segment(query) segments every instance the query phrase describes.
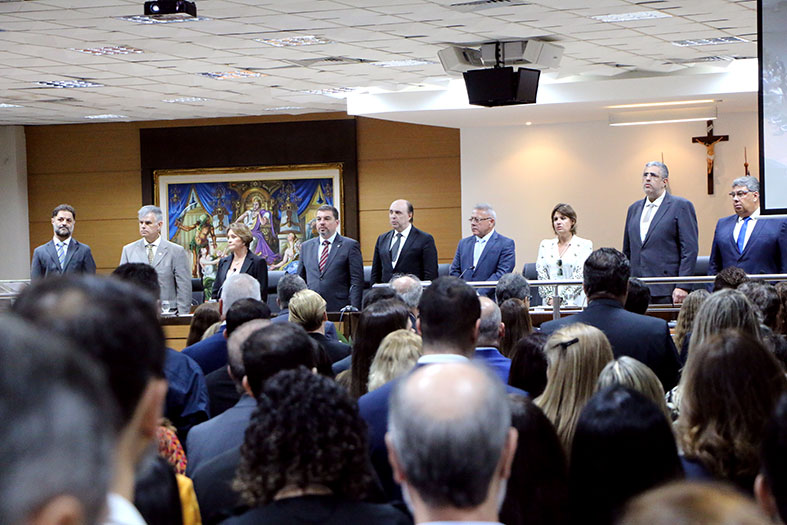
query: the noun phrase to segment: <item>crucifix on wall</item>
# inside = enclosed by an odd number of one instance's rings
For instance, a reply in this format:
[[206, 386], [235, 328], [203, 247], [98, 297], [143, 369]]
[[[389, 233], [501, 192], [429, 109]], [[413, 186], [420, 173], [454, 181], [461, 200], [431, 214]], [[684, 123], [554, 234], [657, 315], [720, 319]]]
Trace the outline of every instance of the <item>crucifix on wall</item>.
[[729, 140], [729, 136], [725, 135], [715, 136], [713, 133], [713, 121], [708, 119], [706, 126], [707, 132], [706, 136], [692, 137], [692, 143], [701, 143], [706, 147], [707, 159], [707, 190], [709, 195], [714, 194], [714, 184], [713, 180], [714, 168], [715, 146], [718, 142]]

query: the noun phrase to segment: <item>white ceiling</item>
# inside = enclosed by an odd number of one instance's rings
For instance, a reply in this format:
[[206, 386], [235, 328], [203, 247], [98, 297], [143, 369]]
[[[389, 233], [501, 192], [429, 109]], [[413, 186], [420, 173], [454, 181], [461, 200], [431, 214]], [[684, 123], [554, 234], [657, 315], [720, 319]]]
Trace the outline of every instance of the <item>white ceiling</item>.
[[[756, 57], [756, 0], [575, 0], [491, 1], [495, 7], [468, 12], [453, 6], [466, 0], [196, 0], [201, 21], [154, 25], [134, 23], [118, 17], [142, 14], [144, 0], [0, 0], [0, 103], [23, 107], [0, 107], [0, 124], [43, 124], [96, 122], [85, 117], [102, 114], [123, 115], [122, 121], [220, 117], [347, 110], [346, 100], [303, 91], [340, 88], [364, 88], [374, 95], [353, 95], [350, 112], [406, 121], [461, 127], [469, 123], [506, 124], [534, 118], [552, 119], [603, 118], [603, 106], [611, 100], [651, 101], [710, 93], [730, 110], [756, 109], [756, 67], [735, 67], [743, 62], [699, 62], [708, 57]], [[534, 37], [545, 38], [566, 48], [559, 69], [543, 71], [538, 104], [522, 108], [470, 109], [462, 98], [461, 84], [450, 89], [436, 52], [449, 44], [467, 44]], [[590, 16], [657, 10], [672, 17], [606, 24]], [[327, 39], [330, 43], [296, 47], [274, 47], [254, 40], [308, 35]], [[675, 40], [737, 36], [748, 42], [711, 46], [677, 47]], [[74, 50], [104, 46], [130, 46], [143, 52], [124, 55], [95, 56]], [[218, 81], [198, 74], [250, 69], [262, 76]], [[104, 87], [66, 88], [39, 87], [39, 81], [77, 80], [100, 83]], [[383, 68], [373, 63], [394, 60], [428, 60], [432, 64]], [[171, 103], [163, 101], [185, 97], [205, 98], [201, 102]], [[330, 57], [349, 59], [349, 63], [318, 61]], [[319, 60], [307, 67], [297, 61]]]

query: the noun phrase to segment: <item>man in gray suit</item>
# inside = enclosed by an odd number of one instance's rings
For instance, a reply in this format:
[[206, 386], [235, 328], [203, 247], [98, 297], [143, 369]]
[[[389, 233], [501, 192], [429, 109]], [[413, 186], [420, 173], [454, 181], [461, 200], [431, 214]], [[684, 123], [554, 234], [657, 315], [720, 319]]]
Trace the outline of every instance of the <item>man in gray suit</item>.
[[163, 239], [160, 234], [163, 223], [163, 214], [161, 208], [147, 204], [138, 211], [139, 228], [142, 238], [123, 247], [120, 264], [132, 262], [151, 264], [157, 272], [161, 289], [161, 299], [163, 307], [176, 308], [178, 315], [185, 315], [190, 312], [191, 298], [191, 273], [189, 269], [188, 258], [184, 248], [179, 245]]
[[53, 226], [54, 234], [53, 239], [45, 244], [37, 247], [34, 251], [31, 267], [31, 279], [35, 280], [51, 274], [78, 273], [96, 274], [96, 266], [89, 246], [79, 242], [72, 237], [75, 224], [75, 209], [67, 204], [61, 204], [54, 208], [51, 221]]
[[303, 243], [301, 250], [301, 260], [300, 275], [306, 282], [308, 288], [320, 294], [326, 300], [328, 312], [335, 312], [350, 304], [357, 309], [361, 308], [364, 281], [362, 257], [358, 241], [338, 235], [339, 218], [338, 210], [329, 204], [318, 207], [316, 218], [316, 223], [319, 236]]
[[[669, 173], [666, 165], [653, 160], [645, 165], [642, 178], [646, 198], [633, 203], [628, 210], [624, 232], [623, 252], [631, 263], [631, 277], [642, 277], [694, 276], [698, 250], [698, 226], [693, 203], [683, 198], [674, 196], [666, 191]], [[651, 303], [680, 304], [691, 289], [690, 285], [679, 287], [668, 285], [651, 285]]]

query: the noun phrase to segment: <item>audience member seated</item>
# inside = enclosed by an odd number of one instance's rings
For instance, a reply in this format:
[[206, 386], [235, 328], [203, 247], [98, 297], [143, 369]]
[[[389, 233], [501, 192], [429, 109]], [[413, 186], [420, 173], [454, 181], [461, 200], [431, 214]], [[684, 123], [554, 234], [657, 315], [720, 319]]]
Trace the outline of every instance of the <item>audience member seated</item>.
[[[207, 385], [212, 417], [218, 416], [238, 403], [243, 392], [242, 388], [238, 390], [238, 382], [242, 380], [243, 375], [238, 376], [236, 381], [232, 376], [233, 365], [229, 362], [229, 339], [237, 328], [253, 320], [265, 320], [270, 322], [271, 311], [265, 302], [251, 298], [237, 300], [227, 311], [224, 334], [227, 348], [228, 364], [217, 369], [206, 376]], [[241, 361], [240, 350], [237, 349], [237, 359]]]
[[501, 311], [497, 304], [487, 296], [480, 296], [481, 314], [478, 337], [474, 355], [474, 360], [478, 361], [491, 368], [504, 384], [507, 384], [511, 362], [508, 358], [502, 355], [498, 349], [506, 329], [501, 320]]
[[706, 289], [697, 289], [688, 294], [681, 306], [678, 315], [673, 339], [677, 348], [683, 353], [684, 345], [688, 345], [688, 336], [691, 331], [694, 320], [701, 304], [710, 294]]
[[625, 310], [641, 315], [645, 315], [649, 306], [651, 297], [650, 288], [639, 279], [631, 277], [633, 278], [629, 278], [628, 287], [628, 292], [624, 306]]
[[156, 455], [150, 455], [141, 462], [136, 475], [134, 491], [134, 503], [145, 521], [146, 525], [168, 525], [184, 523], [179, 488], [176, 475], [171, 466], [166, 460]]
[[787, 281], [783, 281], [776, 283], [776, 289], [779, 294], [781, 303], [781, 307], [779, 317], [780, 318], [778, 331], [780, 334], [787, 335]]
[[581, 410], [594, 392], [599, 375], [606, 364], [614, 359], [609, 341], [599, 329], [582, 323], [575, 323], [561, 328], [551, 335], [545, 346], [548, 364], [547, 375], [547, 384], [543, 393], [535, 401], [554, 425], [565, 451], [569, 455], [575, 429]]
[[404, 374], [413, 368], [422, 354], [422, 338], [411, 330], [399, 329], [385, 336], [380, 344], [370, 367], [368, 389], [371, 391]]
[[750, 280], [750, 279], [743, 269], [736, 267], [730, 267], [722, 269], [716, 276], [713, 285], [713, 292], [719, 291], [725, 289], [736, 289], [741, 284]]
[[498, 522], [499, 503], [503, 500], [517, 446], [517, 432], [511, 425], [511, 413], [503, 384], [487, 368], [463, 362], [454, 362], [421, 367], [396, 384], [391, 396], [390, 425], [386, 440], [395, 481], [400, 484], [416, 523], [471, 521], [477, 523]]
[[[754, 480], [760, 469], [760, 449], [764, 430], [780, 397], [787, 387], [784, 371], [774, 357], [759, 341], [747, 334], [726, 330], [717, 335], [707, 337], [698, 345], [692, 345], [680, 385], [682, 392], [679, 417], [676, 428], [684, 458], [687, 477], [691, 479], [713, 478], [734, 483], [742, 490], [751, 494]], [[701, 309], [713, 299], [712, 295]]]
[[606, 365], [599, 376], [597, 384], [597, 391], [616, 385], [621, 385], [641, 393], [656, 405], [670, 422], [672, 421], [671, 414], [665, 402], [665, 393], [660, 382], [653, 372], [647, 366], [636, 360], [627, 356], [622, 356]]
[[263, 384], [259, 397], [259, 409], [255, 411], [241, 450], [241, 459], [235, 486], [250, 509], [242, 515], [226, 520], [225, 524], [241, 524], [292, 525], [305, 524], [346, 525], [356, 523], [371, 523], [383, 525], [404, 525], [411, 522], [402, 511], [388, 505], [367, 503], [363, 501], [372, 488], [373, 476], [366, 455], [365, 425], [357, 412], [356, 404], [344, 390], [329, 379], [314, 374], [303, 368], [278, 373]]
[[545, 349], [545, 344], [550, 335], [539, 332], [533, 332], [519, 340], [513, 348], [508, 384], [528, 393], [534, 399], [542, 394], [547, 384], [547, 361]]
[[531, 293], [529, 284], [523, 275], [515, 272], [502, 275], [498, 281], [495, 291], [495, 296], [496, 302], [500, 305], [508, 299], [518, 299], [526, 303], [529, 309]]
[[[184, 348], [182, 352], [197, 361], [206, 376], [215, 370], [227, 366], [226, 337], [223, 329], [213, 335], [190, 346]], [[219, 301], [219, 310], [222, 316], [222, 320], [226, 323], [226, 314], [234, 303], [240, 299], [249, 298], [260, 301], [260, 295], [259, 282], [253, 276], [243, 273], [236, 273], [227, 277], [221, 289], [221, 297]]]
[[787, 394], [783, 394], [778, 403], [774, 413], [766, 427], [763, 439], [761, 453], [761, 470], [755, 480], [754, 493], [760, 507], [770, 516], [774, 523], [787, 523]]
[[[306, 283], [300, 276], [293, 274], [284, 274], [279, 280], [277, 284], [277, 303], [280, 309], [279, 313], [273, 319], [274, 323], [289, 322], [289, 302], [296, 292], [307, 289]], [[330, 321], [326, 321], [325, 326], [325, 334], [326, 338], [332, 341], [340, 341], [334, 324]]]
[[206, 525], [216, 523], [230, 515], [246, 508], [241, 503], [237, 492], [232, 490], [232, 481], [240, 461], [240, 446], [243, 442], [245, 433], [265, 382], [281, 370], [290, 370], [302, 366], [310, 370], [314, 367], [313, 358], [317, 345], [302, 328], [292, 323], [270, 325], [255, 331], [241, 345], [244, 371], [243, 386], [247, 394], [244, 398], [252, 401], [252, 408], [241, 425], [234, 426], [229, 432], [223, 431], [211, 435], [211, 439], [220, 442], [221, 450], [212, 459], [205, 462], [194, 470], [193, 475], [194, 485], [202, 515], [203, 521]]
[[643, 394], [621, 385], [613, 385], [594, 394], [583, 409], [576, 426], [570, 462], [570, 498], [573, 515], [572, 523], [612, 524], [624, 504], [631, 498], [661, 484], [683, 478], [683, 473], [670, 423], [662, 410]]
[[411, 322], [414, 328], [418, 314], [418, 306], [423, 290], [422, 284], [418, 277], [412, 274], [395, 274], [390, 281], [391, 288], [397, 293], [397, 297], [403, 301], [409, 309]]
[[771, 284], [760, 281], [750, 281], [739, 285], [738, 290], [746, 296], [755, 308], [761, 325], [764, 325], [769, 331], [773, 332], [778, 329], [778, 318], [781, 306], [781, 300], [778, 292], [775, 287]]
[[512, 425], [518, 432], [518, 442], [504, 501], [500, 510], [500, 521], [508, 525], [561, 525], [567, 522], [568, 478], [565, 454], [552, 424], [539, 408], [528, 398], [516, 395], [509, 395], [512, 418]]
[[289, 321], [299, 325], [327, 352], [330, 363], [334, 363], [350, 355], [350, 346], [338, 341], [331, 341], [326, 337], [324, 328], [327, 317], [326, 302], [318, 293], [308, 289], [304, 289], [296, 293], [289, 302]]
[[208, 328], [221, 320], [221, 316], [218, 309], [219, 306], [217, 302], [201, 303], [194, 311], [187, 338], [186, 346], [190, 346], [200, 341]]
[[504, 356], [510, 359], [512, 356], [512, 350], [514, 346], [519, 340], [532, 332], [532, 321], [529, 314], [529, 308], [528, 303], [517, 298], [512, 298], [504, 301], [500, 306], [501, 320], [505, 328], [504, 334], [500, 342], [500, 353]]
[[362, 311], [364, 311], [373, 304], [380, 301], [397, 298], [397, 292], [389, 286], [381, 286], [379, 287], [375, 287], [369, 290], [364, 296], [362, 304]]
[[47, 331], [45, 326], [35, 327], [12, 315], [4, 314], [0, 316], [0, 460], [3, 475], [0, 479], [0, 523], [11, 525], [40, 524], [100, 523], [106, 501], [114, 459], [111, 455], [115, 437], [112, 422], [114, 411], [101, 365], [88, 358], [86, 351]]
[[[136, 508], [132, 505], [135, 467], [154, 441], [168, 388], [164, 377], [165, 339], [159, 320], [160, 310], [156, 301], [147, 293], [119, 280], [93, 276], [69, 277], [43, 280], [24, 290], [13, 305], [13, 311], [44, 329], [50, 328], [67, 337], [80, 349], [103, 366], [107, 376], [112, 398], [118, 408], [118, 417], [105, 420], [103, 425], [115, 423], [114, 427], [118, 434], [112, 454], [113, 461], [111, 493], [108, 497], [108, 510], [104, 523], [138, 523], [143, 521]], [[47, 470], [38, 473], [38, 484], [46, 486], [52, 465], [47, 465]], [[52, 420], [47, 420], [48, 431], [52, 431]], [[93, 403], [100, 402], [101, 397], [95, 397]], [[99, 445], [90, 442], [91, 449]]]
[[550, 333], [563, 326], [579, 322], [593, 326], [603, 331], [610, 343], [615, 357], [626, 355], [637, 359], [653, 370], [662, 383], [665, 389], [670, 389], [678, 383], [680, 365], [677, 352], [669, 332], [667, 322], [662, 319], [631, 313], [623, 308], [627, 292], [631, 266], [624, 254], [613, 248], [602, 248], [593, 252], [586, 260], [583, 274], [584, 288], [589, 304], [582, 312], [559, 319], [546, 322], [541, 325], [541, 331]]
[[733, 488], [723, 484], [687, 482], [676, 482], [645, 493], [632, 500], [626, 507], [623, 515], [616, 525], [694, 525], [703, 524], [726, 525], [773, 525], [751, 500]]

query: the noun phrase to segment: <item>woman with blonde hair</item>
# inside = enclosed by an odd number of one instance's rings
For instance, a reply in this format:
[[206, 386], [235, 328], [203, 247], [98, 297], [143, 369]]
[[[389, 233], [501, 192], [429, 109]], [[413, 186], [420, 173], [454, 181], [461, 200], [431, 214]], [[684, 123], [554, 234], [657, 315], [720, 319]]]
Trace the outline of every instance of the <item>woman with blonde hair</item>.
[[229, 255], [219, 261], [211, 297], [220, 298], [220, 291], [227, 277], [234, 274], [245, 273], [257, 279], [260, 284], [261, 299], [264, 303], [267, 299], [268, 285], [268, 269], [266, 260], [259, 256], [249, 249], [253, 238], [252, 233], [246, 224], [238, 221], [229, 226], [227, 237], [227, 250]]
[[551, 335], [545, 345], [548, 364], [547, 373], [547, 384], [545, 390], [535, 401], [554, 425], [566, 453], [570, 453], [573, 436], [580, 413], [585, 404], [595, 391], [598, 378], [605, 365], [614, 359], [611, 346], [606, 336], [597, 328], [581, 323], [574, 323], [560, 329]]
[[699, 289], [693, 291], [687, 295], [680, 308], [677, 319], [674, 336], [674, 340], [676, 347], [681, 352], [685, 341], [687, 341], [687, 335], [692, 331], [692, 325], [700, 306], [710, 294], [706, 289]]
[[399, 329], [385, 336], [381, 342], [371, 364], [369, 375], [368, 390], [371, 391], [404, 374], [414, 367], [418, 359], [422, 354], [422, 342], [421, 337], [410, 330], [404, 329]]
[[640, 392], [655, 404], [671, 423], [671, 417], [665, 401], [665, 392], [659, 379], [649, 367], [641, 362], [629, 356], [621, 356], [607, 364], [602, 371], [597, 382], [597, 391], [615, 385], [621, 385]]

